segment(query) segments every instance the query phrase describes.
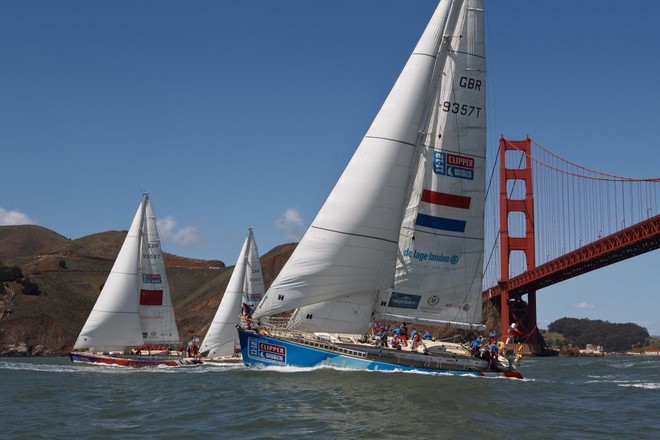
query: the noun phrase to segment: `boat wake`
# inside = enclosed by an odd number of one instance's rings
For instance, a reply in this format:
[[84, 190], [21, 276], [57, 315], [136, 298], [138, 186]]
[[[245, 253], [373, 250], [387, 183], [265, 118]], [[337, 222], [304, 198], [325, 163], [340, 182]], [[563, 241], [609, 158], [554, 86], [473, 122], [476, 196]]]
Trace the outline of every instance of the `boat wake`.
[[0, 370], [17, 370], [41, 372], [68, 373], [76, 372], [80, 371], [80, 368], [74, 365], [41, 364], [25, 362], [5, 362], [0, 362]]
[[[371, 370], [354, 368], [340, 367], [329, 365], [321, 365], [310, 367], [284, 366], [265, 365], [258, 365], [250, 366], [248, 370], [255, 371], [285, 373], [304, 373], [329, 370], [334, 370], [340, 372], [347, 372], [363, 374], [404, 374], [430, 376], [467, 377], [477, 379], [503, 379], [508, 380], [511, 379], [503, 376], [492, 376], [482, 377], [467, 373], [463, 375], [449, 372], [440, 372], [413, 370]], [[533, 379], [525, 379], [516, 379], [516, 380], [529, 381], [533, 381]]]

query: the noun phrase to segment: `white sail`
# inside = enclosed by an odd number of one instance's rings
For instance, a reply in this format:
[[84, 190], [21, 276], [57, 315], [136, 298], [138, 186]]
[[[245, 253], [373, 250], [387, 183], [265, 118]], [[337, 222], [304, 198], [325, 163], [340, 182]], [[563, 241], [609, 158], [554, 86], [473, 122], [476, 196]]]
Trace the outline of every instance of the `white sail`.
[[139, 291], [139, 311], [142, 324], [143, 337], [146, 344], [174, 344], [180, 341], [176, 323], [164, 261], [161, 250], [161, 245], [155, 216], [148, 195], [145, 199], [144, 221], [141, 245]]
[[408, 201], [401, 232], [394, 288], [380, 293], [377, 308], [380, 317], [423, 323], [434, 323], [468, 328], [482, 322], [481, 290], [484, 244], [485, 158], [486, 140], [486, 71], [483, 32], [483, 6], [481, 0], [466, 0], [467, 7], [461, 8], [461, 2], [455, 2], [450, 13], [438, 55], [438, 66], [436, 84], [411, 182]]
[[93, 351], [103, 351], [122, 350], [125, 346], [143, 345], [142, 331], [138, 309], [138, 298], [136, 294], [138, 286], [138, 262], [140, 251], [140, 234], [146, 199], [146, 195], [139, 207], [115, 262], [98, 298], [75, 343], [74, 350], [89, 349]]
[[[443, 3], [438, 8], [400, 76], [344, 172], [289, 260], [276, 279], [256, 311], [255, 317], [271, 315], [338, 298], [361, 309], [368, 307], [370, 315], [377, 291], [392, 285], [397, 247], [410, 170], [419, 136], [440, 38], [436, 28], [444, 21], [448, 9]], [[334, 313], [308, 313], [302, 310], [304, 322], [312, 328], [332, 328], [345, 327], [346, 315], [338, 316]], [[355, 322], [353, 326], [366, 328], [367, 322]], [[366, 314], [362, 311], [355, 314], [361, 318]], [[323, 314], [323, 322], [314, 323]]]
[[259, 254], [252, 228], [249, 228], [247, 243], [248, 244], [246, 258], [246, 273], [244, 279], [244, 301], [252, 307], [256, 307], [262, 299], [265, 292], [265, 287], [260, 260]]
[[485, 97], [486, 73], [483, 31], [483, 5], [481, 0], [441, 2], [398, 80], [340, 179], [290, 259], [269, 290], [257, 311], [259, 315], [270, 315], [296, 309], [290, 323], [303, 330], [361, 334], [366, 331], [373, 311], [385, 318], [468, 327], [481, 322], [481, 277], [483, 261], [483, 226], [485, 186], [486, 107]]
[[259, 302], [265, 290], [256, 242], [251, 228], [250, 228], [233, 271], [225, 292], [212, 322], [202, 343], [200, 351], [210, 357], [231, 356], [239, 346], [236, 326], [239, 322], [242, 303], [255, 304]]
[[109, 275], [95, 304], [74, 346], [74, 350], [107, 351], [118, 351], [130, 346], [140, 346], [146, 343], [178, 343], [179, 339], [164, 265], [156, 223], [148, 194], [145, 193], [130, 228]]

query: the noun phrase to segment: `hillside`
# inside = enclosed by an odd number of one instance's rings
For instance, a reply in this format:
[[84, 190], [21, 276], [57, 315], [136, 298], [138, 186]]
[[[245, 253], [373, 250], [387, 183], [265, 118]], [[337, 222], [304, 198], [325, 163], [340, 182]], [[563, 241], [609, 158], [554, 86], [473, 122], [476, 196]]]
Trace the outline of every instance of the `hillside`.
[[[66, 354], [72, 346], [99, 294], [124, 239], [127, 231], [109, 231], [71, 240], [41, 226], [24, 225], [20, 226], [0, 226], [0, 264], [21, 267], [23, 275], [39, 285], [40, 295], [24, 295], [20, 284], [12, 282], [4, 283], [4, 289], [0, 290], [0, 355], [21, 353], [40, 354]], [[195, 334], [201, 336], [206, 333], [233, 270], [220, 261], [197, 260], [164, 253], [173, 302], [181, 337], [186, 338]], [[296, 244], [285, 244], [277, 247], [261, 257], [265, 282], [268, 287], [294, 249]]]

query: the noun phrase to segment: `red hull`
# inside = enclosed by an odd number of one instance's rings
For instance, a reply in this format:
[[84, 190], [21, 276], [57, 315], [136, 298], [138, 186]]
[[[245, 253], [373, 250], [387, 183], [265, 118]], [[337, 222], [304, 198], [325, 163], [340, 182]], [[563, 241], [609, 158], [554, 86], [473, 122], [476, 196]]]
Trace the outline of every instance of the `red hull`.
[[182, 366], [190, 366], [202, 364], [202, 360], [191, 358], [175, 358], [171, 357], [158, 359], [158, 356], [145, 356], [123, 357], [86, 353], [70, 352], [69, 356], [72, 362], [90, 363], [95, 364], [115, 365], [134, 368], [155, 367], [162, 365], [175, 367]]

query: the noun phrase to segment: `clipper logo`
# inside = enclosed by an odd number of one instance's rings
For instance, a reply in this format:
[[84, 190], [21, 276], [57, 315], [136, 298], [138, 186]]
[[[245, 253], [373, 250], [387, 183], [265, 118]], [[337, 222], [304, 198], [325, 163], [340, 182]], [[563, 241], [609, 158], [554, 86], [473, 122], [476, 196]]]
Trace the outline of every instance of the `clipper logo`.
[[439, 302], [439, 297], [435, 295], [434, 295], [430, 297], [429, 297], [427, 301], [428, 305], [432, 307], [437, 305]]
[[474, 159], [470, 157], [438, 151], [434, 151], [434, 171], [436, 174], [445, 175], [451, 177], [472, 180], [474, 179]]
[[249, 357], [259, 361], [281, 365], [286, 365], [287, 348], [283, 346], [260, 341], [257, 339], [249, 338], [248, 343], [248, 355]]
[[142, 277], [143, 283], [152, 284], [160, 284], [161, 282], [161, 275], [159, 274], [142, 274]]

